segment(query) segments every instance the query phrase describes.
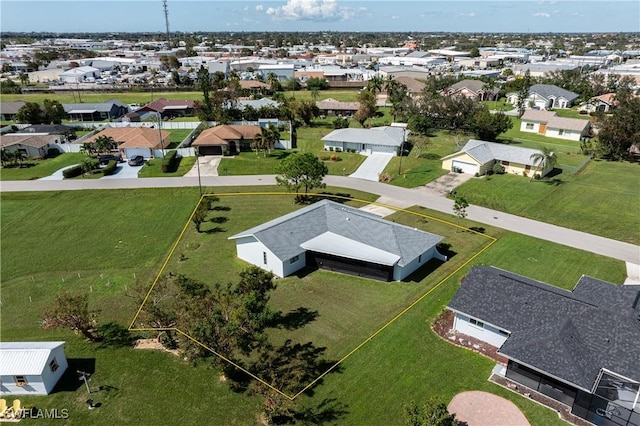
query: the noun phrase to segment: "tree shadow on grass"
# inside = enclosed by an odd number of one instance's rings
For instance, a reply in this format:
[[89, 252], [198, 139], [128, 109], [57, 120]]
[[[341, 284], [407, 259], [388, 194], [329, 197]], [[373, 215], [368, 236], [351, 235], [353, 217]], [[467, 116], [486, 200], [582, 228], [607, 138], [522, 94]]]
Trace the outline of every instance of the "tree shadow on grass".
[[214, 206], [210, 209], [213, 211], [230, 211], [231, 209], [230, 207], [226, 206]]
[[208, 234], [212, 234], [226, 232], [224, 228], [217, 226], [203, 231], [201, 232]]
[[221, 216], [217, 216], [219, 217], [214, 217], [208, 220], [211, 221], [209, 222], [220, 224], [227, 222], [229, 220], [227, 217]]
[[333, 424], [349, 413], [347, 409], [348, 405], [338, 402], [336, 398], [326, 398], [314, 407], [302, 407], [294, 414], [294, 418], [298, 423], [316, 425], [320, 425], [328, 423]]
[[312, 311], [305, 307], [299, 307], [298, 309], [292, 310], [285, 314], [278, 312], [272, 322], [271, 327], [278, 328], [283, 328], [287, 330], [294, 330], [302, 327], [316, 320], [320, 313], [316, 310]]
[[56, 385], [52, 393], [65, 392], [76, 392], [81, 386], [85, 386], [84, 381], [79, 379], [78, 371], [82, 371], [91, 376], [95, 371], [95, 358], [67, 358], [68, 367], [58, 383]]

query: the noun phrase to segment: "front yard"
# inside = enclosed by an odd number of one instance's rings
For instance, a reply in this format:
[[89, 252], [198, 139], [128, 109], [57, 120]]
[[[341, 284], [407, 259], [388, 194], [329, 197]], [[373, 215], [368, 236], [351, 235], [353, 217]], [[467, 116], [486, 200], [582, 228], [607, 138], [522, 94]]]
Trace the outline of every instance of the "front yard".
[[0, 172], [0, 180], [33, 180], [45, 177], [64, 167], [80, 163], [86, 158], [86, 154], [80, 153], [66, 153], [56, 156], [58, 157], [43, 160], [37, 159], [28, 159], [23, 161], [21, 166], [13, 167], [3, 167]]

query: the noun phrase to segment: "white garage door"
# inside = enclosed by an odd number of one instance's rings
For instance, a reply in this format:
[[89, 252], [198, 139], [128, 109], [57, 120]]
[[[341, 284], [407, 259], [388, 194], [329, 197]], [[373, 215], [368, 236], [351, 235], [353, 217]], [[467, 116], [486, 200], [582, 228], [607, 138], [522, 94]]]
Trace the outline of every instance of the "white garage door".
[[151, 156], [150, 149], [148, 148], [125, 148], [125, 156], [128, 158], [132, 158], [133, 156], [140, 155], [144, 157], [145, 159], [149, 159]]
[[385, 153], [394, 154], [397, 152], [397, 148], [393, 146], [372, 145], [367, 146], [371, 149], [371, 153]]
[[475, 164], [458, 161], [454, 160], [452, 163], [452, 167], [454, 170], [459, 169], [461, 169], [463, 173], [468, 174], [474, 174], [479, 171], [478, 170], [478, 166]]

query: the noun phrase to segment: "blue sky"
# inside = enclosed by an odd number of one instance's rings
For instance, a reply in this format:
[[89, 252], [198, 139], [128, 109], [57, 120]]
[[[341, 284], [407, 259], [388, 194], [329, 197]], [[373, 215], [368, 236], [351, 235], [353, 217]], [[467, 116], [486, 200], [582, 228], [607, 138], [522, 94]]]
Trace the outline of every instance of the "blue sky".
[[[209, 0], [168, 0], [170, 27], [172, 31], [301, 31], [338, 31], [503, 32], [640, 32], [640, 1], [539, 0], [535, 1], [518, 0], [488, 1], [481, 0], [449, 1], [416, 0], [412, 1], [370, 0], [366, 1], [320, 0], [213, 1]], [[164, 32], [165, 27], [162, 0], [114, 0], [110, 1], [94, 0], [61, 1], [53, 0], [0, 0], [0, 27], [2, 31], [107, 32]]]

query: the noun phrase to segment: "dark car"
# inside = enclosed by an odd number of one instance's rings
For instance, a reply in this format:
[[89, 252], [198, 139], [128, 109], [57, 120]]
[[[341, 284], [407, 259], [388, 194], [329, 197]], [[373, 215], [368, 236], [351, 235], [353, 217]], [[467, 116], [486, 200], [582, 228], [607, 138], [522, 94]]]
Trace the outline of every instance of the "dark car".
[[119, 163], [123, 161], [121, 157], [122, 156], [109, 154], [107, 155], [103, 155], [99, 156], [98, 160], [100, 165], [107, 165], [110, 161], [114, 160]]
[[144, 164], [144, 157], [140, 155], [136, 155], [134, 156], [129, 158], [128, 163], [131, 166], [140, 166]]

